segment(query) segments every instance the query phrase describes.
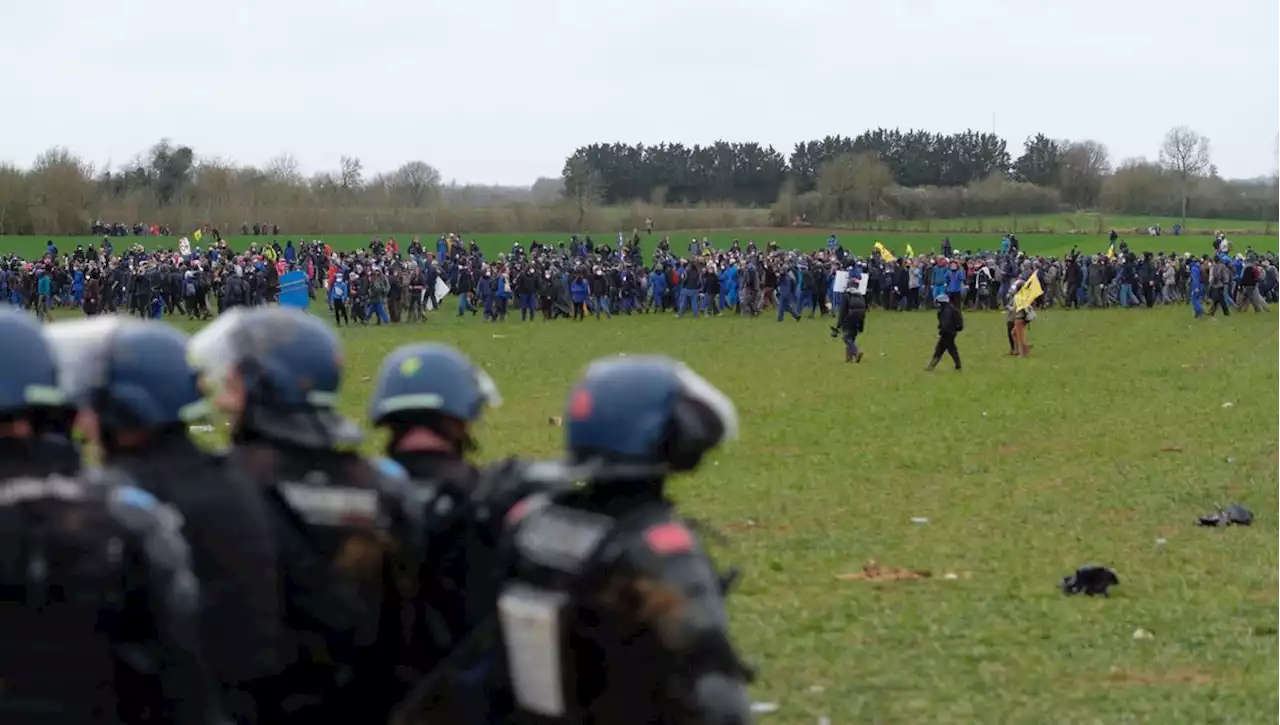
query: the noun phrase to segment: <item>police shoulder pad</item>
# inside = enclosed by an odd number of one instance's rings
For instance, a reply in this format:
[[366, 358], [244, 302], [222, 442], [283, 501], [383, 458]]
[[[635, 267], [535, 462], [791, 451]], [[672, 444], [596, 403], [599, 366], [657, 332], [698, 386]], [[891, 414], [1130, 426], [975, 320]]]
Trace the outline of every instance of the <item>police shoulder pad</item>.
[[384, 476], [389, 479], [400, 481], [406, 480], [410, 477], [404, 466], [390, 458], [384, 457], [380, 457], [375, 460], [378, 471]]
[[86, 489], [82, 482], [72, 478], [55, 475], [46, 477], [23, 477], [8, 479], [0, 483], [0, 507], [7, 507], [38, 500], [53, 499], [69, 501], [79, 500], [85, 497]]
[[676, 556], [691, 553], [696, 549], [696, 539], [688, 526], [681, 522], [672, 520], [655, 523], [644, 529], [642, 537], [648, 549], [659, 556]]

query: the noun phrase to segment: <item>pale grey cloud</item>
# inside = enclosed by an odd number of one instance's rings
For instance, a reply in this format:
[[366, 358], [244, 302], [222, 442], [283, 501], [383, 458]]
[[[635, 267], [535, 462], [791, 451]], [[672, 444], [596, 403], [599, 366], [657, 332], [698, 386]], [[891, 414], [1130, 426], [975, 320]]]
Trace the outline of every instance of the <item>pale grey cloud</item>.
[[339, 155], [360, 156], [369, 170], [388, 170], [409, 159], [426, 159], [450, 178], [479, 183], [524, 183], [557, 173], [576, 146], [597, 141], [706, 143], [718, 139], [766, 142], [788, 153], [796, 141], [884, 125], [951, 131], [993, 128], [1016, 150], [1029, 134], [1102, 140], [1115, 158], [1156, 155], [1164, 131], [1183, 123], [1212, 138], [1214, 160], [1225, 176], [1271, 174], [1280, 115], [1280, 4], [1273, 0], [1077, 0], [1073, 2], [967, 1], [765, 0], [461, 0], [447, 4], [430, 0], [224, 0], [202, 3], [162, 1], [0, 0], [0, 27], [5, 28], [5, 112], [0, 118], [0, 157], [26, 164], [49, 145], [67, 145], [97, 163], [124, 161], [164, 136], [204, 153], [257, 164], [282, 151], [292, 152], [309, 172], [336, 167]]

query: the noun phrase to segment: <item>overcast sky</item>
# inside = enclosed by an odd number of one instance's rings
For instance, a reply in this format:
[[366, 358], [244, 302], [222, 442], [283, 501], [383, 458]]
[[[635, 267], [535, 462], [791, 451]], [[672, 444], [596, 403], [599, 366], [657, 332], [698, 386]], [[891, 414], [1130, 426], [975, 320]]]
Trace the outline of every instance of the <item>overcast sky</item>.
[[1102, 141], [1117, 161], [1128, 156], [1155, 156], [1168, 127], [1185, 124], [1212, 138], [1213, 159], [1225, 177], [1249, 177], [1273, 172], [1280, 115], [1280, 4], [1275, 0], [875, 0], [368, 0], [111, 0], [0, 0], [6, 66], [0, 158], [26, 166], [48, 146], [66, 145], [97, 164], [123, 163], [164, 136], [204, 154], [256, 165], [283, 151], [292, 153], [308, 173], [336, 167], [341, 154], [361, 157], [368, 171], [391, 170], [407, 159], [425, 160], [460, 182], [524, 184], [559, 173], [572, 149], [591, 142], [760, 141], [789, 154], [794, 143], [833, 134], [855, 135], [870, 127], [916, 127], [945, 132], [993, 129], [1009, 140], [1014, 157], [1029, 134]]

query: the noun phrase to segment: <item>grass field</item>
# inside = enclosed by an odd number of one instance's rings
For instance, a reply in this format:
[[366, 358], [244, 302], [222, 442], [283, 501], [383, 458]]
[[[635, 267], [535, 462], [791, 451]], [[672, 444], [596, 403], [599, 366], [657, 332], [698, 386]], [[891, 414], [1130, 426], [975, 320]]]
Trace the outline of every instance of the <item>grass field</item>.
[[[825, 715], [834, 723], [1271, 723], [1277, 710], [1277, 327], [1275, 315], [1235, 315], [1221, 322], [1194, 322], [1186, 307], [1135, 311], [1045, 312], [1032, 328], [1033, 358], [1008, 359], [1002, 316], [970, 312], [960, 343], [966, 371], [922, 371], [934, 341], [933, 315], [871, 313], [862, 364], [845, 364], [823, 321], [784, 322], [730, 317], [676, 320], [669, 315], [575, 322], [485, 324], [475, 317], [435, 316], [423, 325], [343, 329], [350, 376], [343, 395], [348, 413], [362, 417], [380, 359], [397, 345], [416, 340], [449, 341], [485, 365], [508, 401], [490, 414], [480, 430], [483, 457], [556, 454], [564, 431], [547, 423], [560, 413], [570, 383], [591, 359], [619, 353], [664, 353], [684, 360], [731, 396], [739, 407], [744, 435], [673, 486], [682, 508], [728, 538], [713, 548], [722, 563], [742, 566], [745, 577], [731, 604], [735, 635], [762, 673], [753, 696], [781, 707], [759, 722], [810, 725]], [[1066, 598], [1055, 589], [1060, 578], [1086, 562], [1114, 566], [1122, 582], [1110, 599]], [[1237, 500], [1258, 516], [1252, 528], [1204, 529], [1192, 525], [1198, 515]], [[930, 571], [925, 579], [840, 581], [872, 560], [885, 569]]]
[[[871, 229], [913, 231], [955, 231], [975, 233], [1009, 232], [1022, 233], [1104, 235], [1113, 229], [1122, 234], [1129, 234], [1159, 224], [1165, 234], [1172, 234], [1174, 225], [1181, 222], [1181, 218], [1098, 214], [1090, 212], [1077, 213], [961, 218], [879, 222], [870, 224]], [[1202, 235], [1222, 231], [1229, 234], [1276, 234], [1277, 222], [1270, 221], [1188, 218], [1185, 227], [1189, 234]]]
[[[768, 240], [776, 240], [783, 249], [813, 250], [825, 247], [828, 234], [835, 233], [846, 248], [860, 255], [869, 254], [875, 241], [882, 241], [897, 253], [902, 254], [909, 243], [918, 254], [939, 249], [942, 237], [948, 236], [957, 250], [997, 249], [1001, 233], [955, 234], [912, 232], [852, 232], [847, 230], [755, 228], [730, 230], [697, 230], [662, 232], [644, 239], [645, 248], [650, 251], [663, 234], [670, 236], [675, 253], [686, 254], [691, 237], [710, 237], [718, 248], [725, 248], [736, 238], [744, 245], [752, 238], [763, 249]], [[1108, 235], [1062, 234], [1018, 234], [1022, 250], [1030, 254], [1061, 257], [1075, 246], [1086, 252], [1104, 252], [1108, 246]], [[4, 236], [0, 239], [0, 254], [16, 253], [29, 260], [44, 255], [47, 240], [52, 239], [61, 253], [69, 253], [79, 244], [95, 243], [94, 237], [36, 237]], [[1212, 252], [1212, 238], [1204, 235], [1179, 237], [1168, 235], [1155, 238], [1143, 235], [1122, 236], [1133, 249], [1143, 251], [1191, 251], [1199, 254]], [[567, 240], [570, 235], [566, 234], [501, 234], [463, 235], [466, 240], [475, 239], [489, 258], [510, 250], [513, 241], [520, 241], [527, 247], [531, 241], [554, 242]], [[373, 235], [282, 235], [279, 240], [324, 238], [336, 251], [364, 248]], [[123, 237], [113, 241], [118, 251], [137, 241], [149, 249], [177, 249], [177, 238], [149, 237]], [[1280, 238], [1273, 235], [1243, 237], [1235, 241], [1238, 251], [1251, 247], [1263, 251], [1280, 251]], [[250, 243], [269, 244], [273, 237], [232, 236], [227, 238], [236, 250], [244, 250]], [[596, 242], [616, 243], [616, 231], [592, 234]], [[416, 232], [382, 234], [383, 239], [394, 235], [405, 248]], [[417, 233], [429, 250], [433, 251], [436, 233]]]

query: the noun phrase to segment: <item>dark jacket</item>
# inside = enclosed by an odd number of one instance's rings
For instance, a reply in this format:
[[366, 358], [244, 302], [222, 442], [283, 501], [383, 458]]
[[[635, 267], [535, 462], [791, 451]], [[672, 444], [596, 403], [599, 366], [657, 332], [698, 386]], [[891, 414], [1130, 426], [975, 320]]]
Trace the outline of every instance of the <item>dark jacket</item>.
[[940, 336], [954, 336], [963, 330], [964, 324], [962, 314], [958, 308], [951, 304], [947, 303], [943, 303], [939, 307], [937, 315], [938, 323], [938, 331]]

